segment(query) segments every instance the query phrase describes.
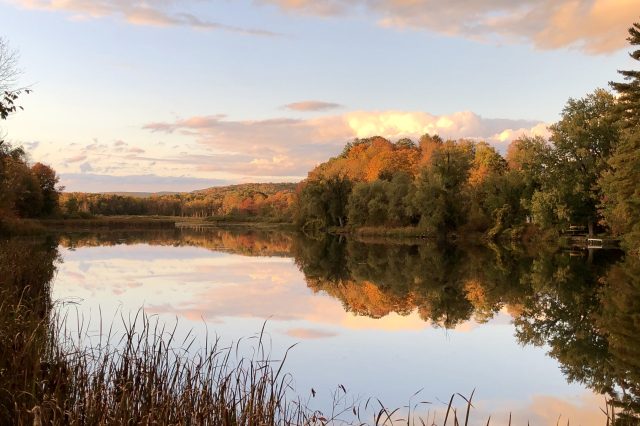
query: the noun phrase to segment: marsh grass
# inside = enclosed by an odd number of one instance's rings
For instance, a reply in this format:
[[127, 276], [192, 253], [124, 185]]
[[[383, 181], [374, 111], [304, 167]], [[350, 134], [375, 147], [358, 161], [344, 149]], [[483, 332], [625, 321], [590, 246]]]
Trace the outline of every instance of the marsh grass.
[[139, 229], [171, 229], [175, 228], [175, 219], [171, 218], [147, 216], [142, 217], [136, 216], [97, 216], [90, 218], [49, 219], [44, 219], [39, 222], [48, 229]]
[[37, 219], [20, 219], [8, 216], [3, 216], [0, 212], [0, 236], [5, 235], [7, 236], [12, 235], [18, 235], [27, 236], [40, 235], [45, 232], [45, 228]]

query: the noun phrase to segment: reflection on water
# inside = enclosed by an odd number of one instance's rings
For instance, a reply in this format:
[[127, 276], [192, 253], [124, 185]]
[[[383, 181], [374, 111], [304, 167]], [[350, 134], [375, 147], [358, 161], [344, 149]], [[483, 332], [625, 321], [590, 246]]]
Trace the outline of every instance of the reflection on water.
[[302, 340], [287, 363], [302, 393], [313, 387], [326, 394], [340, 383], [362, 396], [376, 395], [390, 405], [404, 405], [411, 394], [423, 387], [422, 397], [436, 402], [457, 391], [468, 393], [476, 387], [478, 411], [492, 413], [498, 422], [511, 411], [515, 422], [531, 420], [533, 424], [556, 424], [559, 415], [584, 425], [603, 423], [604, 398], [596, 394], [615, 395], [621, 409], [640, 412], [640, 261], [604, 251], [582, 256], [539, 248], [531, 252], [517, 247], [438, 245], [428, 242], [410, 245], [383, 241], [361, 242], [343, 238], [307, 239], [292, 233], [187, 229], [171, 231], [77, 234], [59, 237], [61, 258], [54, 287], [54, 299], [79, 300], [82, 313], [135, 311], [139, 306], [168, 320], [179, 316], [184, 327], [204, 333], [205, 328], [233, 341], [256, 332], [266, 318], [276, 352]]

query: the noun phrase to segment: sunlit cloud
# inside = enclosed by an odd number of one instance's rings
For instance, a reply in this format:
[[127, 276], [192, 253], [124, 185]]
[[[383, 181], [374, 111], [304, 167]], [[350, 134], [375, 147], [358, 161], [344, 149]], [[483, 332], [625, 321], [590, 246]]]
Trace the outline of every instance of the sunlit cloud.
[[333, 332], [307, 328], [297, 328], [291, 329], [285, 332], [288, 336], [293, 337], [299, 339], [316, 339], [332, 337], [337, 336], [337, 333]]
[[88, 157], [84, 154], [80, 154], [78, 155], [72, 156], [67, 159], [66, 162], [69, 163], [74, 163], [83, 161]]
[[380, 26], [404, 29], [425, 30], [448, 36], [460, 36], [476, 40], [500, 43], [527, 42], [540, 49], [576, 48], [590, 54], [598, 54], [612, 52], [625, 46], [626, 30], [634, 16], [640, 15], [640, 3], [636, 0], [480, 0], [476, 1], [452, 0], [445, 2], [434, 0], [348, 0], [258, 0], [259, 3], [269, 3], [289, 12], [310, 14], [321, 16], [359, 14], [371, 16]]
[[[172, 122], [161, 122], [146, 124], [144, 128], [153, 132], [178, 133], [194, 137], [201, 144], [224, 151], [241, 151], [245, 153], [263, 153], [263, 157], [252, 159], [252, 164], [269, 163], [279, 155], [308, 154], [315, 160], [324, 161], [327, 157], [327, 147], [335, 149], [351, 139], [381, 136], [393, 139], [404, 137], [417, 138], [426, 133], [440, 135], [445, 138], [461, 138], [482, 139], [504, 148], [511, 140], [523, 135], [546, 135], [546, 124], [538, 121], [502, 119], [488, 119], [469, 111], [459, 112], [447, 115], [435, 115], [424, 112], [398, 111], [354, 111], [342, 115], [321, 117], [310, 119], [291, 119], [287, 118], [250, 121], [233, 121], [221, 115], [193, 117]], [[322, 154], [317, 156], [314, 152]]]
[[155, 174], [139, 175], [127, 175], [117, 176], [92, 173], [94, 169], [90, 164], [86, 163], [81, 166], [82, 173], [61, 173], [61, 181], [66, 191], [75, 192], [148, 192], [171, 191], [180, 192], [189, 191], [232, 183], [221, 179], [196, 178], [187, 176], [163, 176]]
[[29, 9], [67, 12], [73, 20], [79, 20], [98, 19], [112, 17], [133, 25], [163, 27], [183, 26], [203, 30], [219, 30], [243, 34], [261, 36], [280, 36], [275, 32], [261, 29], [240, 27], [202, 19], [194, 14], [182, 9], [185, 3], [194, 3], [193, 1], [183, 2], [176, 0], [155, 0], [151, 2], [139, 0], [9, 0], [14, 4], [20, 7]]
[[343, 106], [337, 103], [318, 101], [302, 101], [288, 104], [284, 106], [287, 109], [300, 112], [310, 112], [323, 111], [341, 108]]
[[[147, 131], [148, 143], [125, 142], [121, 139], [105, 142], [95, 139], [84, 145], [80, 143], [60, 144], [38, 144], [32, 152], [33, 161], [45, 161], [62, 175], [62, 184], [70, 191], [122, 191], [129, 187], [131, 191], [173, 191], [201, 189], [214, 184], [255, 182], [300, 181], [318, 164], [341, 152], [345, 144], [355, 138], [382, 136], [394, 141], [407, 136], [417, 141], [424, 133], [437, 134], [446, 139], [466, 138], [487, 141], [504, 153], [510, 141], [523, 135], [548, 136], [547, 124], [538, 121], [485, 118], [472, 112], [466, 111], [443, 115], [412, 111], [354, 111], [339, 115], [322, 116], [304, 119], [278, 118], [259, 120], [233, 120], [224, 115], [195, 116], [171, 121], [152, 122], [141, 127]], [[163, 143], [152, 142], [155, 138], [163, 138]]]
[[577, 424], [587, 426], [596, 426], [606, 423], [607, 417], [601, 409], [605, 407], [605, 397], [586, 392], [575, 396], [567, 398], [561, 398], [551, 395], [533, 395], [530, 406], [521, 408], [520, 410], [514, 410], [513, 415], [514, 424], [528, 421], [532, 424], [545, 424], [549, 425], [564, 424]]

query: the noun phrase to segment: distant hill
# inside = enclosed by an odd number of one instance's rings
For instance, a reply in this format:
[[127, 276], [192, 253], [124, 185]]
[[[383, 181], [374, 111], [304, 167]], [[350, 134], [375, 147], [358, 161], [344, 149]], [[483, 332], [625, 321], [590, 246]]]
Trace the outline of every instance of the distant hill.
[[258, 217], [281, 221], [290, 221], [298, 183], [247, 183], [202, 189], [190, 192], [136, 192], [130, 191], [91, 193], [71, 192], [62, 194], [59, 201], [62, 213], [73, 216], [82, 213], [97, 215], [149, 215], [195, 217], [229, 216], [240, 217]]
[[114, 195], [127, 197], [142, 198], [148, 198], [152, 196], [172, 195], [180, 193], [178, 192], [161, 191], [163, 192], [154, 192], [156, 193], [148, 192], [101, 192], [98, 194], [109, 195]]
[[268, 196], [280, 192], [294, 191], [298, 183], [247, 183], [245, 184], [240, 184], [216, 187], [212, 187], [205, 189], [193, 191], [191, 194], [213, 196], [223, 196], [228, 193], [247, 195], [255, 193], [261, 193]]
[[174, 191], [144, 192], [114, 191], [96, 193], [103, 195], [112, 195], [137, 198], [147, 198], [161, 196], [184, 194], [222, 196], [229, 193], [246, 194], [261, 193], [268, 196], [283, 191], [294, 191], [298, 183], [246, 183], [240, 184], [210, 187], [203, 189], [191, 191], [178, 192]]

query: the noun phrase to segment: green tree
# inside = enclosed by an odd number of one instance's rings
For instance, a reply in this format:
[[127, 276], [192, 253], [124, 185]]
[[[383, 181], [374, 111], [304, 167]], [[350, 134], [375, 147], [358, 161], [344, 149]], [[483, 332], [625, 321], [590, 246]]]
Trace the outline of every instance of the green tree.
[[301, 228], [308, 227], [312, 227], [318, 229], [322, 229], [329, 226], [344, 226], [347, 221], [347, 202], [352, 190], [353, 184], [349, 179], [337, 177], [332, 177], [328, 179], [314, 179], [306, 181], [303, 185], [298, 195], [295, 217], [295, 221]]
[[399, 172], [394, 175], [390, 182], [386, 183], [386, 196], [388, 204], [387, 211], [387, 221], [393, 226], [406, 226], [412, 223], [413, 218], [410, 215], [409, 205], [414, 187], [412, 176], [404, 172]]
[[[617, 83], [610, 83], [613, 89], [617, 91], [619, 95], [618, 101], [622, 117], [621, 121], [623, 129], [621, 140], [608, 162], [609, 170], [604, 173], [599, 183], [603, 191], [601, 207], [603, 216], [613, 232], [624, 237], [625, 243], [629, 251], [640, 255], [640, 109], [640, 71], [634, 70], [620, 71], [626, 81]], [[629, 41], [632, 46], [640, 46], [640, 24], [635, 23], [629, 30]], [[640, 61], [640, 48], [629, 54], [635, 61]]]
[[534, 219], [544, 225], [566, 225], [572, 223], [580, 223], [588, 225], [591, 234], [594, 225], [599, 219], [597, 208], [601, 198], [601, 190], [598, 184], [599, 177], [609, 167], [607, 161], [619, 141], [620, 133], [616, 101], [612, 94], [602, 89], [597, 90], [581, 99], [569, 99], [562, 112], [561, 121], [549, 127], [552, 133], [550, 140], [553, 144], [550, 153], [550, 164], [544, 175], [541, 193], [532, 197], [532, 208]]
[[467, 141], [447, 141], [436, 148], [432, 154], [430, 163], [422, 172], [417, 181], [411, 205], [411, 214], [420, 217], [420, 226], [433, 233], [442, 233], [454, 230], [464, 223], [467, 217], [468, 201], [467, 191], [465, 190], [474, 154], [474, 144]]
[[509, 145], [507, 152], [507, 161], [510, 173], [514, 174], [514, 180], [521, 180], [523, 187], [520, 202], [521, 206], [529, 217], [531, 214], [531, 201], [534, 193], [541, 189], [545, 176], [551, 165], [551, 148], [548, 142], [540, 136], [533, 137], [522, 137], [515, 140]]

